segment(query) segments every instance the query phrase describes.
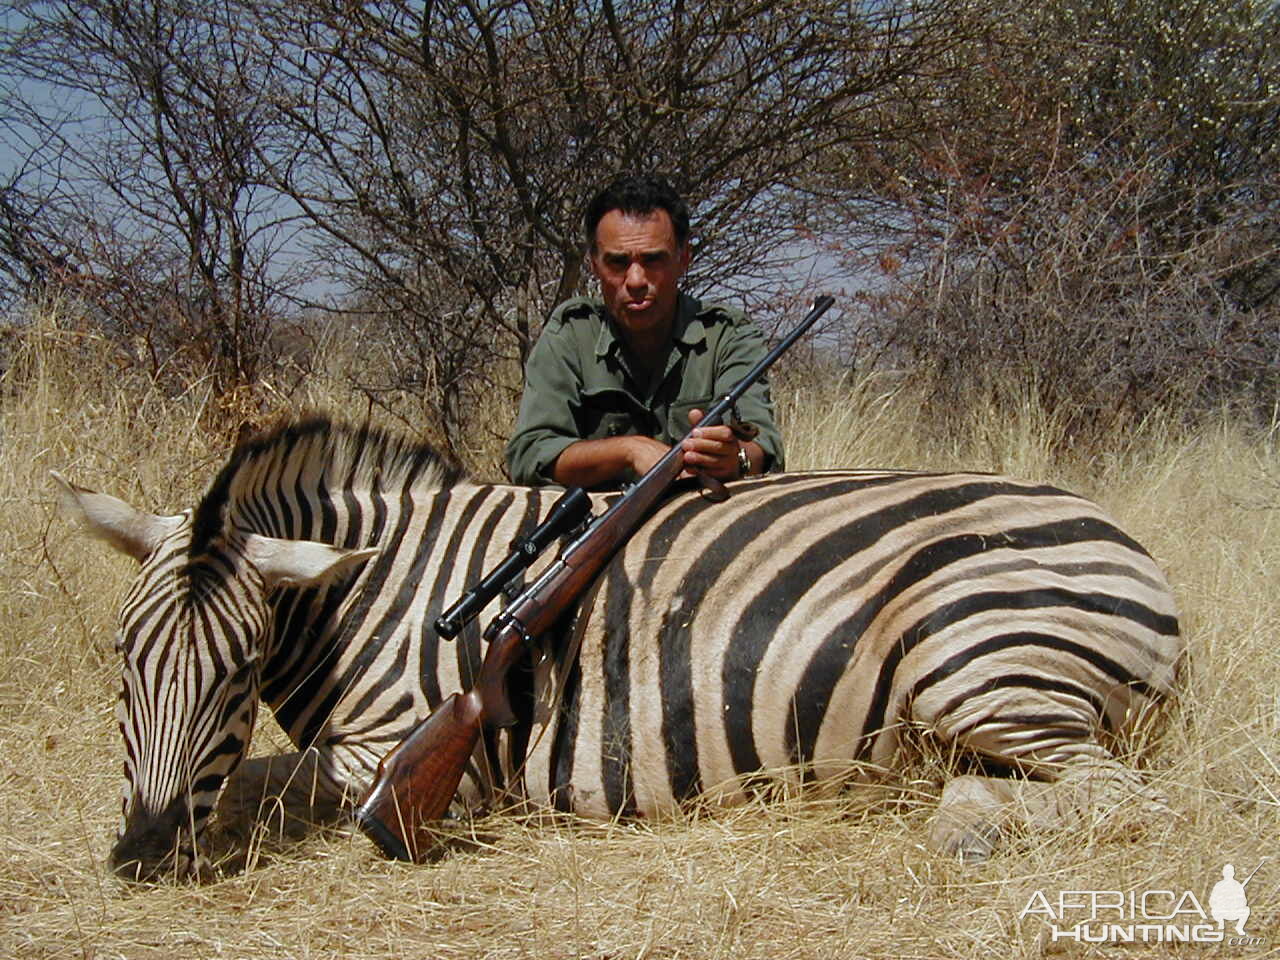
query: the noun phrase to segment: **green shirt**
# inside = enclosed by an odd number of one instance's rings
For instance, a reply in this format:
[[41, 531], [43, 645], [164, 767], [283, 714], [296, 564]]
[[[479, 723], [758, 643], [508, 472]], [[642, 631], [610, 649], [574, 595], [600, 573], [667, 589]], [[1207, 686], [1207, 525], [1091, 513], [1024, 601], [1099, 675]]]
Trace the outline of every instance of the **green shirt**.
[[[516, 428], [506, 448], [507, 467], [513, 482], [533, 485], [551, 482], [552, 466], [562, 451], [577, 440], [626, 435], [645, 435], [673, 445], [689, 431], [688, 413], [695, 408], [706, 410], [729, 391], [766, 353], [764, 336], [741, 312], [680, 294], [666, 368], [649, 382], [638, 371], [600, 299], [573, 298], [556, 309], [531, 353], [526, 368], [526, 381]], [[756, 441], [765, 452], [765, 471], [783, 468], [783, 451], [766, 379], [760, 378], [736, 404], [741, 419], [760, 428]]]

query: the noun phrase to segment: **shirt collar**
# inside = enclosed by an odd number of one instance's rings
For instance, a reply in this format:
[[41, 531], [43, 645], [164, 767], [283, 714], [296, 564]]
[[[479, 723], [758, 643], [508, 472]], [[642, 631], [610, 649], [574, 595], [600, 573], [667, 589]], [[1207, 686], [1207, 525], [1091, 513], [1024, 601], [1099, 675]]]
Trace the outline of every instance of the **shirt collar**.
[[[706, 327], [700, 315], [702, 307], [701, 301], [682, 292], [678, 296], [676, 316], [673, 326], [672, 340], [686, 352], [706, 342]], [[595, 353], [598, 358], [603, 358], [621, 350], [621, 341], [613, 322], [602, 305], [600, 313], [602, 319], [595, 343]]]
[[681, 293], [679, 298], [676, 321], [673, 328], [673, 342], [688, 348], [698, 347], [706, 342], [707, 336], [706, 326], [701, 316], [702, 304], [698, 299]]

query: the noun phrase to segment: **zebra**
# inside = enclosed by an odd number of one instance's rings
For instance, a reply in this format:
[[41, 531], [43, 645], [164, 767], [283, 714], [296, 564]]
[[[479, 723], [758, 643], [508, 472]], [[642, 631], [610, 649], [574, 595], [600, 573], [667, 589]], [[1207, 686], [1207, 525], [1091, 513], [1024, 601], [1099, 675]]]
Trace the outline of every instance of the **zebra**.
[[[456, 796], [457, 809], [478, 812], [513, 801], [593, 818], [662, 816], [701, 796], [732, 804], [756, 795], [764, 782], [865, 782], [890, 775], [918, 736], [1024, 777], [965, 772], [946, 782], [931, 828], [930, 845], [971, 860], [988, 856], [1002, 827], [1020, 817], [1059, 823], [1068, 811], [1110, 793], [1149, 812], [1166, 812], [1163, 799], [1116, 754], [1125, 739], [1176, 685], [1181, 644], [1172, 592], [1152, 558], [1093, 503], [1057, 488], [996, 475], [856, 469], [771, 475], [734, 482], [728, 502], [714, 503], [689, 488], [666, 500], [617, 555], [546, 645], [552, 655], [517, 680], [520, 723], [482, 737]], [[125, 754], [121, 817], [109, 864], [130, 879], [201, 872], [209, 822], [252, 818], [264, 804], [306, 824], [347, 815], [370, 784], [380, 758], [449, 693], [472, 685], [484, 651], [479, 625], [498, 611], [500, 599], [449, 646], [428, 625], [542, 516], [559, 491], [474, 482], [429, 447], [385, 431], [312, 416], [293, 420], [236, 448], [196, 508], [157, 516], [58, 478], [67, 507], [96, 536], [137, 559], [141, 568], [121, 607], [117, 645], [124, 660], [117, 718]], [[260, 701], [267, 704], [297, 751], [245, 758]]]

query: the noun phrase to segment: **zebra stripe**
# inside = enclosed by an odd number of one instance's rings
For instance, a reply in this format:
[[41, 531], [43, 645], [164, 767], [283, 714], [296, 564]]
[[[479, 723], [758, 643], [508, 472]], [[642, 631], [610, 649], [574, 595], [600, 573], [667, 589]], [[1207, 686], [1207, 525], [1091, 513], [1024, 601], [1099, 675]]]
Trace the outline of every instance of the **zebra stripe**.
[[[1029, 769], [1110, 756], [1110, 744], [1172, 688], [1180, 646], [1174, 605], [1164, 578], [1147, 553], [1091, 503], [1053, 487], [989, 475], [855, 470], [763, 477], [736, 484], [728, 503], [712, 503], [690, 491], [665, 503], [615, 558], [550, 646], [554, 656], [535, 672], [517, 729], [484, 736], [459, 795], [464, 804], [481, 806], [516, 797], [591, 816], [652, 816], [710, 790], [728, 802], [748, 795], [762, 769], [800, 778], [845, 777], [859, 762], [887, 766], [913, 730], [1002, 762]], [[364, 791], [382, 754], [447, 694], [472, 684], [484, 653], [480, 629], [497, 604], [461, 633], [451, 650], [430, 628], [439, 612], [504, 556], [511, 541], [544, 514], [556, 492], [471, 483], [426, 449], [372, 429], [351, 430], [313, 419], [285, 427], [235, 452], [197, 508], [181, 518], [141, 520], [164, 530], [123, 606], [121, 640], [126, 659], [120, 711], [128, 780], [120, 856], [136, 854], [136, 838], [184, 796], [198, 833], [226, 774], [241, 760], [258, 694], [300, 750], [288, 761], [309, 771], [303, 799], [287, 764], [245, 763], [231, 782], [238, 789], [275, 791], [318, 809], [348, 805]], [[306, 540], [378, 551], [353, 576], [348, 569], [272, 587], [252, 558]], [[554, 710], [543, 709], [552, 689], [563, 692]]]

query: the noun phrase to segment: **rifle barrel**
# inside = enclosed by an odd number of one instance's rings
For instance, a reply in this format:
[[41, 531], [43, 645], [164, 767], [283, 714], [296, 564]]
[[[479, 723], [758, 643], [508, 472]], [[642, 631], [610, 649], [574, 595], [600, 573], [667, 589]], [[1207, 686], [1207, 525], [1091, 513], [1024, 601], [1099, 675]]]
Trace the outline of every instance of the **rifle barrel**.
[[[822, 295], [816, 298], [809, 312], [796, 327], [785, 336], [765, 357], [761, 359], [717, 405], [713, 411], [726, 402], [730, 405], [742, 396], [763, 373], [802, 336], [810, 329], [813, 325], [834, 303], [834, 296]], [[719, 413], [727, 412], [727, 408]]]
[[[590, 515], [590, 501], [585, 491], [577, 487], [567, 490], [552, 507], [545, 521], [527, 537], [516, 542], [507, 558], [435, 621], [435, 630], [441, 637], [451, 640], [483, 609], [512, 578], [529, 566], [553, 540], [569, 532]], [[705, 413], [702, 424], [718, 425], [734, 405], [777, 359], [791, 347], [834, 303], [834, 297], [823, 295], [816, 298], [808, 314], [727, 393]], [[677, 443], [631, 489], [635, 490], [670, 470], [670, 461], [681, 454], [682, 443]], [[591, 523], [587, 530], [563, 552], [568, 553], [617, 510], [623, 508], [629, 496], [625, 495]]]
[[[733, 388], [705, 412], [700, 425], [716, 425], [722, 423], [725, 415], [757, 380], [835, 303], [834, 296], [822, 295], [816, 298], [810, 310], [797, 326], [791, 331], [745, 374]], [[637, 487], [651, 475], [661, 473], [660, 468], [667, 458], [680, 455], [682, 441], [674, 445], [659, 463], [654, 466], [646, 476], [637, 481]]]

